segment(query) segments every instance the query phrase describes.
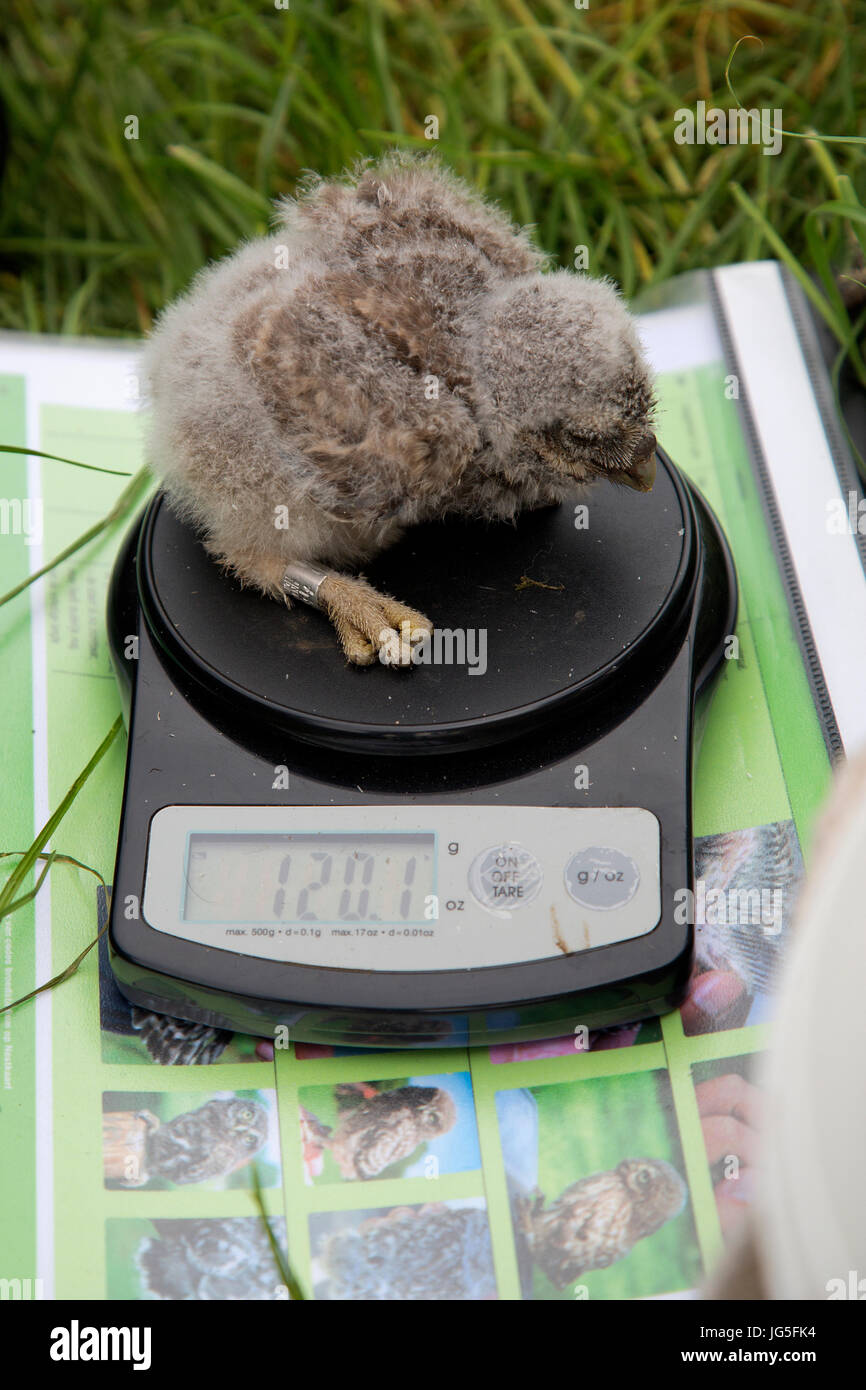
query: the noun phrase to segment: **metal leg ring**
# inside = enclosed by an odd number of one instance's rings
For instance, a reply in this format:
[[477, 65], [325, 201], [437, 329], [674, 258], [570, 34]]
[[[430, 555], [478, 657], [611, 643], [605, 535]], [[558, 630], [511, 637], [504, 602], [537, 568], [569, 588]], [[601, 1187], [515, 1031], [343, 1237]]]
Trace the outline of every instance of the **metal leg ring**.
[[281, 587], [287, 596], [317, 609], [322, 607], [318, 597], [321, 586], [328, 573], [325, 569], [302, 562], [297, 562], [287, 566], [282, 576]]

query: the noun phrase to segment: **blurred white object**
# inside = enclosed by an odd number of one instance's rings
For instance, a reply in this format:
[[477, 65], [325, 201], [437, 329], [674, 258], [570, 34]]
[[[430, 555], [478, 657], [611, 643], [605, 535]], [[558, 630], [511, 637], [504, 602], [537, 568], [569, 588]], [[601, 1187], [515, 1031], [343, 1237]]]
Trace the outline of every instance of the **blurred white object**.
[[817, 830], [812, 864], [796, 914], [790, 953], [781, 977], [772, 1042], [761, 1077], [765, 1094], [763, 1149], [756, 1198], [739, 1242], [729, 1253], [705, 1290], [705, 1297], [725, 1299], [801, 1299], [866, 1298], [866, 1186], [862, 1167], [866, 1148], [866, 890], [866, 755], [862, 753], [840, 771]]

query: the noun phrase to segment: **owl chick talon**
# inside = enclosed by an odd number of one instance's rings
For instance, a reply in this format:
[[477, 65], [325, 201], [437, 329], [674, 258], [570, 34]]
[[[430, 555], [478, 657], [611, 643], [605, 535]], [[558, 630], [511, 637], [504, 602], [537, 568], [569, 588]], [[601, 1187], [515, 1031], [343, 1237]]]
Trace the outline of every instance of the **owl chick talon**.
[[384, 664], [403, 668], [412, 664], [412, 653], [418, 643], [427, 638], [433, 630], [433, 624], [417, 611], [386, 595], [382, 595], [363, 580], [329, 573], [318, 587], [317, 600], [334, 625], [344, 652], [350, 662], [359, 665], [370, 665], [378, 658]]
[[373, 664], [377, 656], [377, 651], [373, 644], [367, 640], [359, 630], [344, 624], [335, 623], [341, 646], [349, 662], [354, 665], [365, 666]]
[[399, 606], [403, 612], [412, 616], [400, 618], [398, 627], [385, 628], [379, 635], [378, 656], [383, 664], [404, 668], [412, 665], [415, 651], [432, 634], [433, 626], [429, 621], [413, 611]]

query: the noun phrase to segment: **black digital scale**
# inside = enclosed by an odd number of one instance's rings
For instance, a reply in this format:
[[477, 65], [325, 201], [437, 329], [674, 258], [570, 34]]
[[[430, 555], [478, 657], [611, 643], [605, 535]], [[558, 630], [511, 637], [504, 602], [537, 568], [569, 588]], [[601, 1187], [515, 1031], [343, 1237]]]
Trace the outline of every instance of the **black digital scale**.
[[700, 713], [736, 618], [736, 577], [724, 535], [706, 503], [660, 450], [656, 484], [647, 496], [603, 483], [559, 506], [523, 515], [515, 526], [450, 521], [415, 528], [366, 571], [373, 584], [428, 614], [437, 629], [413, 670], [349, 667], [323, 614], [263, 599], [222, 574], [159, 493], [124, 543], [112, 578], [108, 616], [113, 659], [128, 708], [128, 759], [110, 922], [111, 960], [121, 990], [136, 1004], [195, 1022], [325, 1044], [387, 1047], [461, 1045], [556, 1036], [662, 1013], [682, 1000], [692, 964], [693, 928], [676, 909], [676, 891], [692, 887], [691, 781]]

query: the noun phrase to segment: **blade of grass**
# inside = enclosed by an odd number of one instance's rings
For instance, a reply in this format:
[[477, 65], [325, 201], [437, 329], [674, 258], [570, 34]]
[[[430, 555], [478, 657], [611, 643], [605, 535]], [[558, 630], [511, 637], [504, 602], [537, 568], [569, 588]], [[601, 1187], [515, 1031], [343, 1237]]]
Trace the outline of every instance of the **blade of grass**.
[[291, 1301], [305, 1301], [305, 1296], [299, 1282], [292, 1272], [285, 1254], [274, 1233], [270, 1219], [265, 1208], [261, 1183], [257, 1164], [252, 1164], [251, 1169], [252, 1196], [265, 1230], [282, 1283], [287, 1290]]
[[[866, 145], [866, 136], [828, 135], [814, 131], [800, 132], [774, 126], [771, 131], [793, 139], [813, 141], [830, 144], [853, 145], [861, 146]], [[763, 41], [755, 35], [743, 35], [737, 41], [730, 54], [724, 75], [727, 87], [738, 106], [742, 108], [743, 104], [734, 89], [730, 79], [730, 69], [739, 48], [744, 42], [751, 41], [756, 42], [763, 48]]]
[[62, 98], [55, 106], [53, 118], [45, 133], [41, 146], [33, 160], [29, 161], [23, 189], [17, 195], [27, 200], [42, 178], [58, 133], [66, 126], [75, 97], [90, 61], [92, 49], [101, 31], [106, 3], [99, 3], [91, 6], [77, 58]]
[[[72, 856], [56, 851], [51, 851], [46, 854], [41, 852], [36, 858], [45, 862], [45, 866], [35, 887], [11, 903], [6, 910], [8, 915], [36, 897], [46, 874], [53, 863], [59, 863], [79, 868], [93, 875], [107, 891], [107, 884], [98, 870]], [[16, 858], [26, 854], [26, 850], [19, 851], [0, 851], [0, 860], [12, 857]]]
[[151, 478], [148, 468], [143, 468], [133, 476], [129, 484], [123, 490], [109, 512], [45, 565], [27, 577], [0, 597], [0, 608], [27, 588], [80, 550], [92, 540], [104, 532], [125, 515], [144, 486]]
[[[44, 867], [34, 888], [11, 903], [5, 908], [6, 916], [36, 897], [52, 865], [58, 863], [76, 867], [93, 875], [102, 886], [110, 903], [110, 891], [102, 875], [94, 868], [71, 856], [52, 851], [46, 854], [39, 853], [36, 859], [44, 861]], [[71, 977], [77, 970], [108, 928], [107, 920], [105, 925], [73, 961], [54, 977], [0, 1009], [0, 1015], [21, 1006], [42, 993], [52, 989]], [[0, 859], [19, 855], [26, 855], [29, 851], [7, 851], [0, 853]]]
[[70, 786], [59, 805], [45, 823], [32, 844], [23, 854], [20, 862], [0, 891], [0, 920], [8, 913], [19, 889], [33, 868], [45, 846], [68, 811], [81, 789], [114, 742], [123, 727], [122, 718], [119, 714], [107, 734], [95, 752]]
[[813, 305], [840, 341], [845, 342], [850, 333], [847, 317], [843, 322], [818, 289], [776, 230], [739, 184], [731, 183], [731, 192], [747, 214], [761, 225], [765, 238], [775, 253], [788, 267]]
[[385, 37], [383, 12], [379, 0], [368, 0], [367, 7], [369, 46], [373, 67], [383, 99], [386, 115], [389, 123], [396, 132], [403, 133], [404, 129], [400, 99], [390, 71], [388, 48]]
[[0, 453], [8, 453], [42, 458], [72, 465], [87, 470], [123, 477], [132, 477], [127, 471], [110, 469], [55, 455], [34, 449], [16, 446], [0, 445]]
[[248, 186], [240, 179], [196, 151], [184, 146], [172, 145], [166, 150], [169, 155], [189, 169], [204, 181], [227, 193], [258, 216], [266, 221], [270, 218], [272, 210], [270, 202], [254, 189]]

